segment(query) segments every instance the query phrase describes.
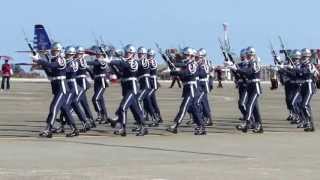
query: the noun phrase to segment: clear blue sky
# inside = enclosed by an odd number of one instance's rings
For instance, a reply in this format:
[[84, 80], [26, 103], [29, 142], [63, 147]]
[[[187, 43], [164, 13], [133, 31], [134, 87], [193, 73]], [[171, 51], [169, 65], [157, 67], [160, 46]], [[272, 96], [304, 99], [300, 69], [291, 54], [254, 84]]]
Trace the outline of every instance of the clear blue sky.
[[33, 25], [37, 23], [44, 24], [54, 38], [65, 45], [80, 44], [88, 46], [94, 43], [92, 32], [98, 35], [103, 35], [105, 40], [119, 47], [121, 40], [124, 44], [131, 43], [148, 47], [153, 47], [156, 40], [162, 47], [178, 47], [179, 44], [186, 45], [196, 48], [204, 47], [215, 60], [215, 64], [222, 63], [222, 58], [217, 41], [217, 37], [222, 35], [222, 23], [227, 21], [230, 25], [231, 42], [233, 50], [238, 53], [241, 48], [250, 45], [255, 47], [264, 64], [272, 63], [269, 51], [269, 39], [273, 40], [275, 46], [279, 47], [277, 36], [282, 35], [287, 42], [289, 48], [297, 48], [308, 47], [315, 48], [320, 47], [319, 25], [318, 20], [320, 5], [320, 1], [314, 0], [295, 1], [283, 0], [221, 0], [217, 1], [211, 0], [134, 0], [92, 0], [88, 1], [74, 0], [57, 0], [53, 1], [37, 0], [2, 0], [1, 4], [0, 17], [0, 55], [11, 55], [20, 62], [30, 60], [26, 54], [17, 54], [14, 50], [27, 50], [21, 29], [23, 27], [31, 40], [33, 36]]

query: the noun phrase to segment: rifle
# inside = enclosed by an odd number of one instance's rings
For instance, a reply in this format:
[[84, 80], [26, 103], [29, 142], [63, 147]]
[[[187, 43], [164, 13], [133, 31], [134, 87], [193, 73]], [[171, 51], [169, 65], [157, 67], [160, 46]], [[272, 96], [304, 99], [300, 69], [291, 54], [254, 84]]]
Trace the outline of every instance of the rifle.
[[23, 28], [22, 31], [24, 35], [25, 38], [24, 38], [29, 48], [33, 55], [34, 56], [38, 53], [35, 51], [27, 37], [25, 32]]
[[274, 47], [271, 41], [270, 42], [270, 46], [272, 57], [273, 55], [275, 65], [277, 65], [281, 64], [277, 58], [278, 56], [275, 49], [274, 48]]
[[292, 66], [294, 66], [294, 64], [291, 58], [288, 53], [287, 49], [285, 47], [284, 42], [281, 37], [282, 36], [278, 36], [280, 43], [282, 49], [284, 53], [286, 58], [287, 58]]
[[164, 54], [158, 43], [155, 42], [155, 45], [158, 50], [159, 54], [161, 54], [161, 55], [164, 60], [168, 65], [171, 70], [177, 69], [176, 68], [176, 67], [172, 61]]
[[230, 40], [229, 41], [228, 31], [228, 27], [227, 29], [228, 25], [227, 23], [223, 23], [222, 26], [223, 24], [224, 36], [224, 46], [228, 53], [231, 49]]
[[220, 38], [218, 38], [218, 40], [220, 47], [221, 50], [226, 62], [229, 61], [230, 61], [234, 64], [235, 63], [233, 59], [230, 59], [227, 55], [226, 48], [224, 47], [222, 42]]
[[[95, 33], [93, 31], [92, 33], [93, 37], [97, 46], [102, 53], [105, 58], [108, 57], [109, 57], [109, 56], [102, 46], [101, 45], [101, 44], [97, 38]], [[102, 37], [100, 37], [101, 39], [102, 42]]]

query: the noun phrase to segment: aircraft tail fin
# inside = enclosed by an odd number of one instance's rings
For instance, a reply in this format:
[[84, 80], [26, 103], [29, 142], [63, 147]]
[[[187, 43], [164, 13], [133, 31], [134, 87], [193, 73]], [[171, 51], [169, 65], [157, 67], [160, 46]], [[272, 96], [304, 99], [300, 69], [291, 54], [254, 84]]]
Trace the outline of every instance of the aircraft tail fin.
[[43, 51], [47, 50], [51, 48], [51, 42], [47, 33], [43, 25], [39, 24], [36, 24], [34, 27], [34, 48], [38, 51]]

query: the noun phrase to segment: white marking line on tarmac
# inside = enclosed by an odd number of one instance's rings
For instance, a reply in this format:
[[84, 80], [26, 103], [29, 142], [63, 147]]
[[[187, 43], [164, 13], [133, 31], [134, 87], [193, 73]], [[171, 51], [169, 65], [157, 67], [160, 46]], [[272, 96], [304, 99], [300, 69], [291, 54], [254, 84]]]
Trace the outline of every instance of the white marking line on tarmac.
[[215, 96], [214, 94], [213, 98], [219, 98], [223, 99], [227, 101], [232, 101], [235, 99], [233, 97], [223, 96]]
[[38, 98], [25, 97], [21, 97], [11, 96], [7, 96], [1, 97], [0, 95], [0, 99], [3, 100], [21, 100], [28, 101], [33, 100]]

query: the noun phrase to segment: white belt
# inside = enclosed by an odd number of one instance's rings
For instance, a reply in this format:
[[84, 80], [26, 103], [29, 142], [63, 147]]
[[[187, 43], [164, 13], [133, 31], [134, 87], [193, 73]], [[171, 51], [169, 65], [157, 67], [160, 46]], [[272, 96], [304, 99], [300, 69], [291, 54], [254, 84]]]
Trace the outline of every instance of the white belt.
[[59, 76], [55, 77], [50, 77], [49, 80], [51, 81], [58, 80], [62, 80], [66, 79], [66, 76]]
[[80, 75], [76, 76], [76, 78], [86, 78], [88, 76], [84, 75]]
[[150, 74], [144, 74], [138, 77], [138, 79], [140, 79], [146, 77], [150, 77]]
[[303, 82], [313, 82], [312, 79], [307, 79], [309, 80], [303, 80]]
[[188, 84], [193, 85], [197, 85], [197, 82], [195, 81], [187, 81], [189, 82], [185, 82], [184, 85]]
[[246, 81], [249, 83], [260, 82], [260, 79], [253, 79], [251, 80]]
[[129, 77], [131, 78], [126, 78], [122, 79], [123, 82], [132, 81], [136, 81], [138, 79], [135, 77]]
[[157, 75], [152, 75], [149, 77], [156, 78], [157, 78]]
[[103, 77], [107, 76], [105, 75], [107, 74], [100, 74], [98, 75], [93, 76], [96, 78]]
[[199, 77], [197, 77], [194, 79], [199, 80]]
[[208, 81], [208, 78], [200, 78], [199, 81]]
[[67, 82], [76, 82], [76, 79], [72, 78], [71, 79], [67, 79]]
[[302, 83], [306, 81], [300, 80], [292, 81], [291, 79], [290, 83]]

